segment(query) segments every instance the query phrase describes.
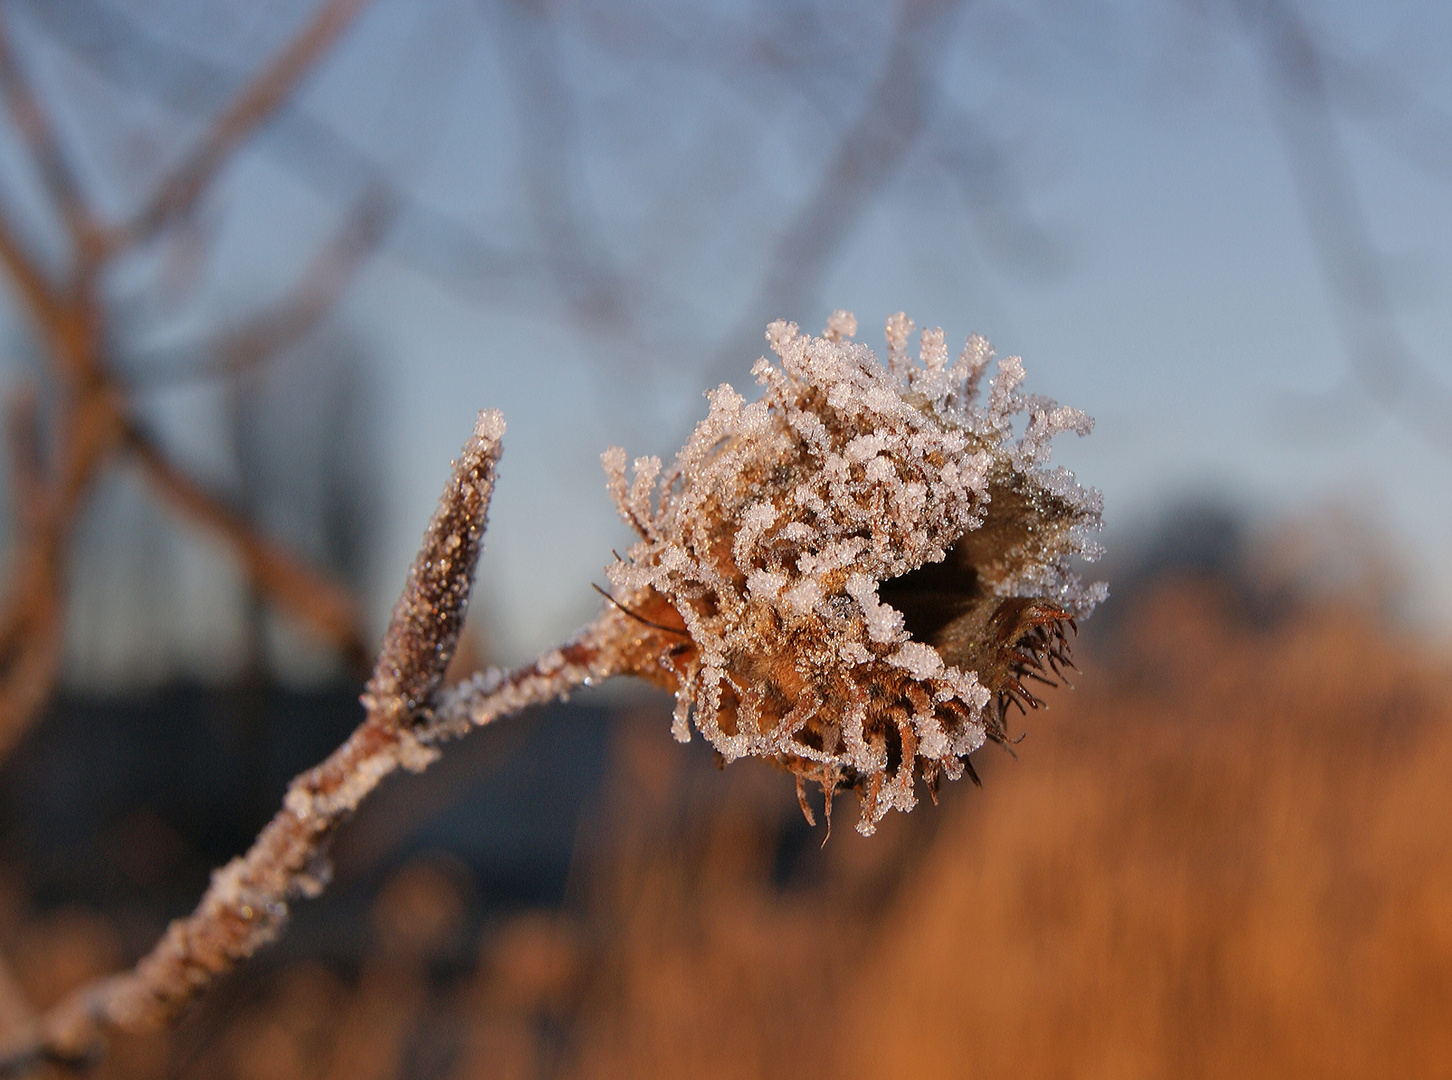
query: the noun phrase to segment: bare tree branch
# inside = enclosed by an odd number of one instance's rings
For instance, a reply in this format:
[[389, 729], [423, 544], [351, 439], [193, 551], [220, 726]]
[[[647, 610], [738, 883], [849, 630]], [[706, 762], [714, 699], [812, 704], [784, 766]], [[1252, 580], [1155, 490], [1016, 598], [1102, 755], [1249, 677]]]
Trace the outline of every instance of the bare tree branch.
[[57, 469], [44, 490], [31, 496], [36, 500], [9, 576], [8, 592], [0, 608], [0, 757], [4, 756], [27, 729], [55, 682], [63, 643], [66, 555], [83, 499], [103, 463], [113, 453], [120, 433], [116, 401], [103, 387], [86, 394], [67, 411], [59, 447]]
[[505, 425], [498, 411], [482, 411], [427, 529], [362, 700], [367, 716], [344, 744], [317, 767], [293, 779], [280, 809], [247, 852], [213, 873], [212, 883], [193, 914], [172, 923], [154, 948], [129, 971], [82, 986], [41, 1019], [34, 1038], [0, 1055], [0, 1075], [23, 1074], [48, 1061], [76, 1063], [91, 1055], [107, 1029], [145, 1030], [169, 1023], [217, 979], [282, 933], [292, 901], [317, 895], [328, 881], [327, 846], [336, 830], [383, 779], [400, 768], [420, 772], [440, 756], [434, 745], [530, 706], [554, 700], [581, 685], [627, 671], [642, 670], [659, 643], [640, 632], [634, 616], [611, 606], [571, 641], [507, 675], [492, 670], [441, 694], [440, 685], [458, 638], [482, 540]]
[[760, 327], [781, 315], [799, 316], [813, 306], [834, 259], [880, 193], [895, 176], [932, 116], [936, 98], [935, 69], [946, 47], [951, 22], [962, 0], [904, 0], [884, 67], [857, 119], [843, 132], [833, 156], [815, 190], [780, 233], [753, 301], [716, 353], [709, 382], [716, 382], [744, 356], [760, 350]]
[[216, 119], [198, 146], [161, 182], [148, 204], [135, 218], [109, 239], [113, 251], [149, 239], [164, 227], [189, 211], [233, 155], [293, 94], [302, 80], [351, 24], [368, 0], [325, 0], [310, 22]]
[[48, 495], [42, 462], [35, 388], [27, 384], [12, 395], [5, 426], [10, 453], [15, 518], [21, 539], [22, 561], [34, 576], [16, 580], [21, 588], [8, 599], [0, 631], [0, 757], [21, 737], [49, 691], [59, 663], [61, 647], [60, 599], [53, 579], [58, 569], [53, 558], [47, 558], [42, 538], [46, 529]]
[[393, 191], [377, 188], [365, 192], [316, 254], [295, 285], [288, 290], [283, 299], [250, 316], [242, 325], [225, 330], [211, 339], [169, 351], [168, 357], [150, 360], [141, 358], [136, 375], [126, 381], [134, 390], [148, 390], [185, 381], [233, 376], [260, 368], [310, 334], [334, 308], [387, 234], [399, 207]]
[[1064, 255], [1055, 237], [1031, 217], [1022, 186], [1012, 168], [1008, 151], [971, 114], [950, 107], [941, 109], [932, 140], [935, 159], [960, 188], [965, 203], [978, 228], [979, 240], [998, 264], [1031, 278], [1050, 277], [1064, 265]]
[[0, 12], [0, 89], [13, 122], [27, 145], [45, 187], [54, 201], [81, 255], [89, 258], [95, 234], [95, 223], [72, 167], [60, 145], [48, 116], [33, 92], [11, 48], [8, 32], [3, 21], [5, 16]]
[[106, 1028], [143, 1029], [167, 1023], [212, 982], [280, 934], [292, 901], [317, 894], [327, 882], [326, 846], [335, 830], [385, 777], [400, 767], [420, 771], [438, 756], [424, 745], [413, 725], [442, 677], [456, 642], [486, 522], [504, 427], [499, 412], [482, 412], [426, 532], [363, 699], [368, 715], [349, 739], [320, 765], [294, 779], [283, 805], [247, 853], [218, 870], [194, 914], [172, 923], [154, 949], [130, 971], [83, 987], [44, 1017], [39, 1038], [0, 1062], [0, 1073], [22, 1073], [46, 1060], [77, 1061], [88, 1053]]
[[630, 323], [625, 284], [615, 267], [588, 205], [575, 144], [575, 122], [567, 84], [560, 74], [556, 42], [546, 6], [538, 0], [508, 0], [498, 6], [505, 39], [500, 53], [512, 75], [519, 109], [528, 194], [550, 273], [573, 316], [585, 327], [605, 327], [620, 332]]
[[56, 288], [36, 259], [25, 247], [15, 234], [7, 216], [0, 211], [0, 262], [9, 273], [23, 299], [34, 317], [41, 323], [52, 324], [58, 320], [62, 306]]
[[1263, 53], [1272, 111], [1286, 149], [1306, 221], [1331, 296], [1333, 315], [1345, 343], [1353, 375], [1371, 397], [1444, 453], [1452, 453], [1452, 390], [1415, 356], [1398, 326], [1381, 264], [1343, 152], [1328, 98], [1325, 64], [1314, 34], [1288, 0], [1243, 0], [1239, 10], [1248, 29], [1256, 34]]
[[1359, 123], [1410, 164], [1428, 176], [1445, 183], [1452, 179], [1452, 117], [1406, 81], [1403, 73], [1392, 65], [1334, 50], [1324, 31], [1316, 35], [1316, 49], [1328, 102]]
[[[159, 188], [152, 203], [131, 225], [101, 238], [86, 222], [80, 191], [40, 107], [0, 31], [0, 88], [54, 196], [72, 226], [74, 281], [65, 290], [51, 282], [39, 262], [18, 240], [12, 219], [0, 214], [0, 255], [28, 306], [56, 381], [59, 415], [53, 476], [37, 475], [44, 495], [30, 494], [37, 509], [23, 531], [0, 616], [0, 753], [11, 746], [30, 723], [58, 674], [64, 624], [65, 570], [74, 526], [90, 482], [124, 443], [132, 450], [147, 476], [172, 503], [232, 541], [249, 575], [283, 608], [324, 632], [360, 670], [366, 665], [366, 639], [353, 598], [265, 540], [165, 459], [153, 443], [125, 419], [128, 409], [109, 362], [108, 312], [91, 273], [126, 246], [172, 224], [187, 212], [235, 151], [286, 99], [361, 9], [363, 0], [327, 0], [270, 65], [218, 116], [197, 149]], [[280, 346], [323, 315], [373, 244], [386, 216], [374, 201], [365, 201], [333, 244], [323, 250], [296, 305], [274, 311], [274, 321], [237, 346], [259, 351]]]
[[157, 492], [180, 513], [221, 535], [233, 548], [244, 569], [256, 586], [278, 606], [334, 643], [352, 667], [366, 667], [367, 639], [361, 612], [350, 593], [260, 535], [254, 526], [173, 465], [148, 434], [129, 421], [124, 432], [125, 444]]
[[15, 518], [23, 535], [37, 529], [44, 515], [46, 494], [37, 391], [33, 383], [26, 382], [11, 392], [6, 417], [6, 440], [10, 454]]
[[[373, 187], [393, 187], [399, 203], [390, 239], [390, 253], [470, 300], [505, 304], [538, 303], [550, 274], [534, 252], [503, 248], [484, 239], [466, 223], [398, 190], [377, 158], [330, 126], [285, 102], [257, 136], [257, 147], [323, 195], [344, 199]], [[46, 4], [30, 4], [32, 16], [99, 76], [186, 114], [204, 113], [219, 106], [238, 73], [154, 39], [119, 12], [96, 0], [72, 0], [62, 8]]]

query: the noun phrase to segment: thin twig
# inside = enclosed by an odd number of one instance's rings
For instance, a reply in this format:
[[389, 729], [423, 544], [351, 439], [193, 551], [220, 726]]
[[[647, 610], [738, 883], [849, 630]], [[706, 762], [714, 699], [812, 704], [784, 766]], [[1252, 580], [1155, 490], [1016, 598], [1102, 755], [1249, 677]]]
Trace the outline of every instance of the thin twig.
[[156, 491], [181, 514], [202, 524], [227, 540], [253, 583], [276, 604], [332, 641], [353, 667], [366, 667], [367, 646], [361, 611], [349, 592], [264, 538], [252, 524], [175, 466], [150, 436], [133, 422], [127, 422], [124, 432], [125, 444]]
[[[238, 70], [154, 37], [113, 5], [87, 0], [69, 0], [65, 5], [31, 4], [28, 13], [80, 62], [109, 83], [157, 102], [182, 115], [201, 116], [220, 108], [226, 96], [221, 88], [239, 79]], [[538, 304], [548, 292], [549, 276], [534, 251], [507, 249], [482, 238], [470, 224], [404, 192], [396, 192], [400, 202], [391, 242], [392, 255], [473, 301], [510, 306]], [[304, 110], [286, 104], [270, 118], [266, 132], [259, 134], [258, 147], [322, 197], [335, 198], [389, 182], [388, 171], [374, 153]]]
[[33, 515], [26, 520], [10, 576], [10, 589], [0, 609], [0, 759], [15, 744], [36, 716], [58, 674], [62, 644], [66, 557], [71, 537], [84, 497], [103, 462], [114, 452], [119, 435], [117, 404], [112, 394], [94, 389], [68, 410], [58, 448], [59, 461], [54, 480], [44, 490], [33, 494]]
[[356, 18], [368, 0], [326, 0], [308, 24], [290, 40], [284, 49], [219, 115], [199, 144], [158, 186], [152, 198], [137, 216], [108, 239], [112, 251], [143, 242], [189, 211], [232, 156], [294, 93], [298, 86]]
[[14, 233], [6, 214], [0, 211], [0, 262], [10, 274], [32, 314], [42, 326], [53, 326], [58, 320], [62, 307], [55, 285], [36, 259]]
[[80, 257], [87, 258], [95, 231], [95, 222], [84, 198], [74, 171], [60, 145], [51, 123], [39, 101], [33, 93], [11, 48], [8, 33], [0, 12], [0, 90], [15, 125], [29, 149], [44, 184], [69, 229]]
[[1352, 375], [1372, 398], [1443, 453], [1452, 453], [1452, 388], [1413, 352], [1396, 320], [1390, 288], [1342, 146], [1328, 92], [1326, 62], [1314, 32], [1293, 5], [1279, 0], [1267, 0], [1242, 12], [1248, 29], [1259, 37], [1272, 112], [1287, 154], [1310, 236], [1332, 301], [1332, 312], [1348, 355]]
[[0, 616], [0, 757], [19, 739], [49, 687], [49, 678], [57, 661], [58, 645], [55, 590], [50, 587], [51, 569], [44, 555], [49, 500], [42, 462], [35, 387], [28, 383], [12, 394], [7, 413], [6, 433], [10, 456], [14, 513], [22, 553], [17, 562], [16, 586]]
[[365, 696], [366, 718], [347, 741], [324, 762], [292, 781], [282, 807], [246, 853], [214, 873], [211, 885], [192, 915], [172, 923], [154, 949], [128, 972], [92, 983], [66, 998], [42, 1020], [39, 1038], [0, 1061], [0, 1074], [22, 1073], [46, 1060], [78, 1061], [91, 1053], [106, 1028], [144, 1029], [167, 1023], [212, 982], [281, 933], [292, 900], [317, 894], [327, 881], [326, 844], [335, 830], [383, 778], [400, 767], [420, 771], [438, 755], [423, 743], [414, 725], [420, 700], [426, 700], [441, 679], [456, 642], [486, 521], [504, 426], [499, 412], [482, 412], [434, 514], [398, 605]]
[[624, 280], [614, 265], [590, 206], [579, 162], [573, 110], [567, 83], [561, 73], [557, 45], [547, 6], [520, 0], [498, 5], [499, 24], [503, 37], [501, 56], [513, 78], [527, 180], [526, 189], [549, 272], [573, 317], [583, 326], [625, 333], [631, 328]]
[[716, 375], [760, 349], [760, 326], [784, 312], [804, 312], [813, 307], [832, 262], [878, 196], [908, 158], [908, 152], [931, 120], [937, 97], [935, 69], [947, 46], [949, 25], [963, 0], [903, 0], [884, 66], [858, 117], [845, 129], [817, 187], [781, 231], [756, 294], [734, 331], [724, 338], [712, 364]]
[[[252, 315], [241, 325], [223, 331], [210, 340], [175, 349], [176, 362], [168, 363], [165, 356], [138, 363], [138, 375], [127, 380], [131, 389], [143, 391], [195, 380], [234, 376], [259, 369], [312, 332], [334, 307], [383, 239], [397, 214], [398, 203], [393, 191], [374, 186], [360, 197], [284, 298]], [[200, 366], [195, 363], [197, 357], [208, 358]]]
[[[250, 576], [283, 607], [315, 626], [339, 645], [356, 668], [365, 669], [367, 652], [361, 617], [351, 596], [273, 546], [165, 459], [149, 438], [124, 419], [127, 411], [106, 359], [106, 313], [92, 273], [109, 256], [171, 224], [191, 209], [236, 149], [294, 92], [300, 81], [355, 17], [365, 0], [327, 0], [280, 54], [218, 117], [196, 150], [161, 184], [149, 206], [130, 225], [103, 237], [88, 223], [77, 182], [0, 29], [0, 88], [50, 190], [73, 229], [75, 278], [64, 288], [52, 282], [41, 261], [24, 246], [10, 219], [0, 213], [0, 263], [8, 269], [32, 315], [57, 383], [61, 414], [56, 435], [55, 469], [47, 491], [31, 500], [40, 508], [23, 528], [0, 615], [0, 754], [13, 745], [34, 718], [58, 675], [64, 627], [65, 571], [73, 530], [90, 483], [124, 441], [155, 485], [172, 503], [230, 539]], [[320, 312], [331, 302], [327, 282], [303, 300]], [[362, 222], [365, 247], [370, 224]], [[324, 271], [340, 268], [324, 259]], [[299, 331], [296, 319], [283, 330]], [[330, 258], [348, 260], [335, 249]]]
[[367, 717], [343, 745], [318, 766], [292, 780], [280, 810], [246, 853], [218, 870], [194, 914], [172, 923], [156, 946], [129, 971], [83, 986], [41, 1019], [36, 1038], [0, 1057], [0, 1075], [20, 1075], [47, 1061], [78, 1062], [94, 1054], [106, 1029], [141, 1031], [169, 1023], [211, 983], [281, 934], [293, 901], [318, 894], [328, 881], [327, 846], [335, 831], [386, 776], [401, 768], [419, 772], [440, 756], [434, 745], [525, 708], [565, 697], [572, 689], [640, 666], [640, 650], [652, 647], [629, 617], [611, 607], [569, 643], [506, 675], [492, 670], [442, 694], [438, 688], [458, 639], [484, 529], [505, 424], [497, 411], [481, 414], [426, 532], [362, 700]]
[[22, 535], [32, 533], [43, 519], [46, 497], [45, 478], [37, 390], [32, 382], [26, 381], [10, 393], [6, 418], [6, 443], [9, 448], [15, 519]]

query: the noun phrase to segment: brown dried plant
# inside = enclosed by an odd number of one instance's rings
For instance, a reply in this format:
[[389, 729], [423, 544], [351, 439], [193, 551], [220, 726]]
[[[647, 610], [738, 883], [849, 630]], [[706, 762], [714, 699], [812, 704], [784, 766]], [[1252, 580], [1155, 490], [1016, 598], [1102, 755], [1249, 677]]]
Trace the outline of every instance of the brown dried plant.
[[[802, 782], [820, 783], [829, 813], [836, 790], [850, 786], [863, 797], [860, 831], [869, 834], [888, 809], [911, 810], [919, 770], [932, 792], [940, 775], [961, 776], [970, 754], [988, 740], [1004, 742], [1007, 706], [1038, 707], [1026, 678], [1052, 684], [1067, 658], [1063, 629], [1090, 612], [1103, 588], [1084, 589], [1068, 564], [1071, 554], [1091, 553], [1086, 533], [1099, 525], [1099, 500], [1065, 473], [1041, 468], [1055, 433], [1091, 429], [1084, 413], [1017, 392], [1024, 372], [1016, 357], [1002, 363], [983, 408], [974, 397], [993, 350], [975, 335], [951, 368], [942, 330], [923, 331], [918, 365], [906, 353], [913, 323], [900, 313], [887, 321], [888, 368], [853, 339], [854, 316], [839, 310], [820, 339], [802, 335], [794, 324], [775, 322], [766, 333], [781, 365], [759, 360], [753, 372], [766, 394], [749, 406], [726, 384], [708, 395], [712, 408], [668, 473], [654, 457], [637, 460], [627, 485], [624, 452], [614, 448], [604, 459], [616, 503], [642, 539], [610, 571], [620, 612], [635, 615], [643, 654], [635, 670], [676, 693], [675, 736], [689, 740], [688, 714], [725, 759], [765, 756], [797, 776], [804, 814], [812, 820]], [[1021, 440], [1010, 438], [1010, 419], [1021, 410], [1031, 417]]]
[[[1024, 370], [1016, 357], [1001, 362], [983, 406], [975, 398], [992, 349], [976, 336], [950, 367], [941, 331], [924, 331], [918, 365], [905, 352], [912, 324], [900, 314], [888, 321], [889, 366], [852, 340], [856, 321], [839, 311], [820, 339], [778, 321], [767, 332], [781, 365], [759, 360], [754, 370], [766, 393], [750, 405], [725, 384], [709, 394], [710, 412], [667, 472], [652, 458], [639, 459], [627, 484], [622, 450], [603, 455], [613, 496], [642, 539], [608, 571], [617, 593], [570, 642], [507, 674], [494, 669], [447, 690], [440, 683], [457, 641], [483, 535], [504, 425], [498, 412], [482, 412], [429, 525], [365, 693], [366, 719], [341, 748], [290, 785], [283, 806], [247, 853], [218, 870], [195, 913], [172, 924], [156, 947], [130, 971], [82, 988], [34, 1023], [0, 1065], [13, 1072], [45, 1060], [84, 1061], [107, 1028], [142, 1029], [170, 1022], [209, 983], [278, 935], [294, 899], [315, 895], [327, 881], [326, 842], [362, 799], [396, 769], [421, 770], [438, 757], [438, 742], [614, 675], [637, 675], [673, 690], [678, 701], [673, 732], [686, 740], [691, 721], [724, 757], [762, 756], [824, 789], [828, 807], [839, 788], [854, 788], [863, 800], [860, 830], [869, 834], [888, 809], [910, 810], [920, 771], [930, 791], [940, 775], [960, 776], [985, 740], [1005, 740], [1005, 710], [1040, 704], [1023, 682], [1032, 674], [1046, 681], [1068, 661], [1062, 628], [1091, 612], [1105, 588], [1083, 586], [1068, 564], [1071, 556], [1096, 554], [1086, 532], [1099, 525], [1098, 496], [1045, 464], [1049, 441], [1058, 430], [1089, 431], [1086, 415], [1019, 392]], [[1027, 429], [1015, 439], [1011, 419], [1027, 412]]]

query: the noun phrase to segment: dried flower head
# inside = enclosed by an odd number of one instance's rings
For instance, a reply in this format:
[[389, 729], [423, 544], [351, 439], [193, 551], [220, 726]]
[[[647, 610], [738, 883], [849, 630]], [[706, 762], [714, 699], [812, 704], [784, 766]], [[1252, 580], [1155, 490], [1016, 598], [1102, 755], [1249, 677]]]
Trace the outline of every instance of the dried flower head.
[[[1071, 557], [1098, 554], [1087, 534], [1100, 524], [1100, 496], [1046, 463], [1051, 437], [1065, 429], [1086, 435], [1093, 422], [1081, 411], [1018, 392], [1024, 369], [1016, 356], [1000, 361], [983, 405], [977, 390], [993, 350], [975, 335], [951, 366], [941, 330], [923, 331], [917, 364], [907, 354], [913, 323], [900, 313], [887, 320], [888, 366], [853, 339], [856, 319], [839, 310], [820, 338], [802, 335], [795, 324], [773, 322], [766, 337], [781, 363], [760, 359], [752, 372], [766, 392], [749, 404], [727, 384], [708, 394], [710, 410], [668, 471], [653, 457], [637, 459], [627, 480], [625, 453], [614, 447], [603, 456], [613, 498], [641, 539], [608, 571], [618, 606], [636, 621], [632, 669], [676, 693], [674, 734], [686, 742], [691, 719], [727, 762], [750, 754], [770, 759], [795, 774], [807, 819], [804, 780], [821, 784], [828, 804], [843, 786], [856, 789], [864, 802], [858, 830], [869, 834], [888, 809], [910, 810], [919, 771], [933, 793], [940, 774], [958, 778], [984, 741], [1005, 739], [1005, 711], [1040, 705], [1025, 679], [1050, 682], [1067, 660], [1063, 633], [1105, 596], [1104, 585], [1084, 587], [1069, 565]], [[1028, 416], [1022, 435], [1012, 431], [1017, 414]]]
[[[104, 1026], [138, 1029], [174, 1018], [206, 985], [277, 934], [293, 899], [317, 894], [326, 876], [325, 843], [361, 800], [396, 768], [422, 769], [438, 756], [436, 743], [614, 674], [641, 674], [676, 692], [675, 735], [689, 740], [691, 718], [726, 760], [758, 754], [794, 773], [807, 820], [806, 781], [822, 785], [829, 815], [835, 792], [851, 786], [863, 799], [859, 830], [870, 834], [889, 808], [911, 809], [920, 773], [932, 792], [940, 775], [973, 774], [967, 757], [988, 739], [1004, 740], [1006, 708], [1038, 706], [1024, 679], [1051, 681], [1067, 658], [1063, 633], [1104, 597], [1104, 586], [1083, 587], [1069, 566], [1071, 556], [1096, 554], [1086, 534], [1100, 523], [1099, 497], [1046, 465], [1049, 443], [1059, 430], [1089, 431], [1087, 415], [1017, 391], [1024, 373], [1017, 357], [1001, 361], [983, 406], [975, 398], [992, 350], [975, 336], [951, 367], [941, 331], [924, 331], [917, 365], [906, 354], [912, 323], [900, 313], [887, 321], [888, 367], [852, 339], [856, 320], [837, 311], [821, 339], [801, 336], [793, 324], [774, 322], [766, 334], [781, 364], [760, 360], [752, 370], [766, 392], [750, 405], [726, 384], [709, 394], [710, 411], [667, 472], [655, 458], [638, 459], [628, 482], [623, 450], [604, 454], [612, 494], [641, 539], [609, 572], [617, 594], [598, 618], [563, 645], [510, 672], [491, 670], [441, 691], [474, 575], [504, 429], [498, 413], [482, 412], [431, 521], [363, 699], [368, 716], [341, 747], [290, 785], [284, 804], [246, 854], [219, 870], [195, 912], [172, 923], [157, 945], [129, 972], [81, 986], [0, 1052], [0, 1073], [84, 1059]], [[1020, 436], [1011, 423], [1018, 413], [1029, 417]]]

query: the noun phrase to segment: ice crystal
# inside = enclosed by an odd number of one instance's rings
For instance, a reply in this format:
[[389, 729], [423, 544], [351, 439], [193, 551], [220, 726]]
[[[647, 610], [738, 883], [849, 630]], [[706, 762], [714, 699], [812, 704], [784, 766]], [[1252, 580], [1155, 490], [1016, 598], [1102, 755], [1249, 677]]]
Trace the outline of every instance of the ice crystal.
[[[1093, 423], [1084, 413], [1019, 391], [1025, 372], [1016, 356], [1000, 361], [983, 404], [977, 390], [993, 349], [975, 335], [951, 366], [941, 330], [923, 331], [916, 364], [907, 352], [914, 324], [902, 313], [887, 320], [888, 364], [854, 341], [856, 319], [839, 310], [821, 338], [800, 334], [795, 323], [773, 322], [766, 336], [780, 363], [759, 359], [751, 371], [765, 392], [750, 404], [727, 384], [707, 394], [710, 410], [668, 470], [655, 458], [637, 459], [627, 480], [623, 449], [603, 454], [611, 494], [640, 539], [609, 572], [615, 601], [653, 642], [637, 672], [675, 691], [677, 738], [690, 738], [689, 718], [726, 760], [759, 755], [824, 788], [828, 810], [838, 788], [854, 787], [864, 800], [859, 830], [869, 834], [889, 808], [911, 809], [919, 774], [933, 792], [940, 774], [958, 778], [984, 741], [1003, 738], [1006, 708], [1040, 703], [1021, 681], [1030, 675], [1048, 680], [1067, 660], [1062, 632], [1104, 597], [1103, 586], [1084, 587], [1069, 562], [1097, 551], [1087, 537], [1100, 523], [1100, 497], [1046, 464], [1052, 436], [1067, 430], [1086, 435]], [[1027, 414], [1022, 437], [1012, 434], [1017, 415]]]

